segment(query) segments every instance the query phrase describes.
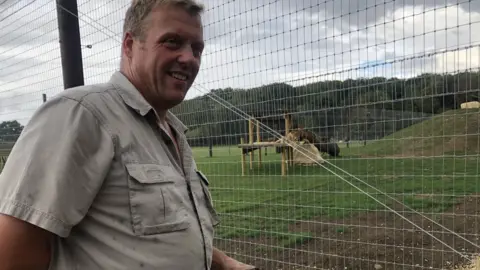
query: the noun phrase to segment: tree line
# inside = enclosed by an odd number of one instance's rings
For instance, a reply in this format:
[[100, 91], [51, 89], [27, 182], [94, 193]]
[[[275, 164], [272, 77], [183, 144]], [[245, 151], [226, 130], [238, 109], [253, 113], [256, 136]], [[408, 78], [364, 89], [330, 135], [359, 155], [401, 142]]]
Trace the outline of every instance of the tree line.
[[[284, 129], [282, 116], [286, 111], [292, 115], [294, 128], [301, 127], [312, 131], [319, 135], [340, 140], [358, 140], [377, 139], [445, 111], [459, 108], [461, 103], [468, 101], [479, 100], [480, 72], [471, 71], [453, 74], [424, 74], [411, 78], [386, 78], [382, 77], [321, 81], [298, 86], [293, 86], [286, 83], [275, 83], [249, 89], [226, 88], [222, 89], [212, 89], [210, 93], [187, 100], [172, 110], [189, 128], [187, 135], [193, 146], [213, 144], [237, 144], [241, 137], [247, 139], [248, 129], [247, 121], [233, 111], [213, 100], [208, 95], [225, 100], [233, 107], [259, 119], [265, 124], [282, 133]], [[23, 128], [19, 122], [14, 120], [0, 123], [0, 142], [15, 142]], [[262, 135], [263, 140], [273, 136], [263, 130]], [[267, 121], [271, 116], [277, 116], [276, 120]]]
[[16, 142], [18, 138], [24, 127], [18, 121], [14, 120], [12, 121], [5, 121], [0, 123], [0, 143]]
[[[207, 96], [219, 97], [240, 110], [261, 120], [268, 116], [277, 115], [281, 123], [281, 115], [285, 112], [291, 113], [295, 127], [301, 127], [311, 130], [319, 135], [340, 140], [364, 140], [377, 139], [446, 111], [459, 108], [462, 102], [478, 100], [480, 71], [451, 74], [433, 74], [429, 73], [410, 78], [386, 78], [382, 77], [321, 81], [294, 87], [285, 83], [277, 83], [249, 89], [237, 89], [233, 88], [213, 89], [207, 94], [186, 101], [172, 110], [189, 128], [188, 137], [193, 145], [224, 144], [237, 144], [242, 136], [247, 140], [248, 128], [247, 120]], [[269, 133], [263, 132], [262, 138], [271, 137]], [[267, 123], [273, 129], [275, 123]]]

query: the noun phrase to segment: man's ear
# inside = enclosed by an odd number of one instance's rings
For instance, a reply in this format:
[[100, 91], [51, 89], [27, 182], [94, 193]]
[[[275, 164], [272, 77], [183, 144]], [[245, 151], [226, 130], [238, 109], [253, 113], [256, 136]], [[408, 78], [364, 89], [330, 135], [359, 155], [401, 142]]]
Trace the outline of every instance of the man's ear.
[[123, 51], [125, 56], [129, 59], [131, 59], [133, 55], [133, 52], [134, 38], [130, 32], [126, 32], [128, 33], [125, 33], [124, 38], [122, 44], [122, 49]]

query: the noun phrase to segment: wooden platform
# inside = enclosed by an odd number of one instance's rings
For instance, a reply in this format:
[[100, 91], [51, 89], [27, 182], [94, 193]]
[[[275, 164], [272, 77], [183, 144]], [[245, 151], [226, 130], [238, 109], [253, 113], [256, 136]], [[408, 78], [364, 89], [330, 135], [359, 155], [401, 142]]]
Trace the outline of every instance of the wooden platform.
[[238, 146], [239, 148], [250, 149], [256, 149], [270, 147], [287, 147], [288, 145], [287, 143], [271, 142], [255, 142], [251, 144], [239, 144]]
[[[253, 161], [254, 151], [258, 149], [258, 166], [261, 167], [262, 165], [262, 157], [261, 152], [262, 148], [273, 147], [280, 147], [282, 156], [281, 163], [281, 175], [285, 176], [287, 172], [287, 165], [292, 165], [293, 163], [291, 158], [293, 155], [293, 150], [287, 143], [279, 142], [262, 142], [260, 136], [260, 123], [258, 120], [251, 118], [253, 119], [249, 119], [249, 142], [245, 143], [243, 138], [241, 138], [241, 142], [237, 146], [242, 149], [241, 155], [242, 159], [242, 176], [246, 175], [245, 174], [245, 150], [251, 150], [249, 154], [250, 160], [250, 170], [253, 170]], [[287, 114], [284, 115], [285, 123], [285, 136], [289, 133], [289, 129], [291, 125], [291, 117]], [[254, 142], [254, 124], [256, 124], [256, 130], [257, 140], [258, 141]]]

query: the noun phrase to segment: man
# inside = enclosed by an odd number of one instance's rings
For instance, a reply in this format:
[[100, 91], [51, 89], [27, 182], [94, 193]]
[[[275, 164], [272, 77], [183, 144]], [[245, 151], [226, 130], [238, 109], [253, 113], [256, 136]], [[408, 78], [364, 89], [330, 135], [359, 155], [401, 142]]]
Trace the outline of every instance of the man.
[[192, 0], [135, 0], [126, 13], [120, 72], [115, 72], [108, 83], [79, 87], [65, 91], [49, 101], [36, 111], [15, 145], [0, 178], [0, 270], [141, 269], [254, 269], [231, 258], [212, 246], [214, 226], [219, 222], [213, 206], [207, 178], [198, 171], [184, 133], [186, 127], [167, 110], [182, 102], [197, 74], [204, 45], [201, 18], [203, 7]]

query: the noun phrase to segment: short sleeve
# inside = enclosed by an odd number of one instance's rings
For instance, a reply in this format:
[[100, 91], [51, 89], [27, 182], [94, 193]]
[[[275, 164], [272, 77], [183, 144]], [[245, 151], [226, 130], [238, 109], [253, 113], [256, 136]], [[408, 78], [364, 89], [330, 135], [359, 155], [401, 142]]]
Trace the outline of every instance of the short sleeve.
[[0, 213], [12, 216], [40, 227], [62, 237], [67, 237], [72, 227], [80, 222], [86, 214], [101, 186], [106, 176], [113, 158], [114, 146], [112, 138], [106, 128], [100, 123], [92, 112], [78, 101], [64, 97], [57, 97], [42, 105], [35, 113], [25, 127], [10, 154], [3, 170], [0, 175]]

